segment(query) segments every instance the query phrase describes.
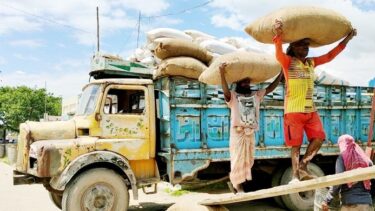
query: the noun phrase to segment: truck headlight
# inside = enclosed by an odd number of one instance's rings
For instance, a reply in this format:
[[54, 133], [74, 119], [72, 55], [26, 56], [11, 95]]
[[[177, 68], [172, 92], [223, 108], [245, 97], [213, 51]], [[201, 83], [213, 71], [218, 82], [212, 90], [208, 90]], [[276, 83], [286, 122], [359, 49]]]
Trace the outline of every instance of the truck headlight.
[[30, 148], [29, 153], [29, 157], [36, 159], [37, 157], [37, 148], [36, 150], [35, 146], [31, 145]]

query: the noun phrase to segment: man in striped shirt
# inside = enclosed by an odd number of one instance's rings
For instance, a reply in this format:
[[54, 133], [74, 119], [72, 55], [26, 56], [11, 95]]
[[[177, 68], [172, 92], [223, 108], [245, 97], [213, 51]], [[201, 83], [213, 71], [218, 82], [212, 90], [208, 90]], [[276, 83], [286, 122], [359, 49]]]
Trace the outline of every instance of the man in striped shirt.
[[[325, 133], [319, 116], [313, 102], [314, 82], [314, 68], [320, 65], [331, 61], [344, 49], [346, 45], [356, 34], [356, 30], [354, 28], [339, 45], [326, 54], [318, 57], [307, 57], [309, 50], [310, 40], [307, 38], [291, 43], [288, 48], [286, 54], [283, 53], [282, 44], [282, 22], [276, 19], [274, 27], [276, 34], [273, 40], [276, 48], [276, 58], [282, 66], [285, 79], [286, 90], [284, 108], [284, 133], [286, 145], [291, 147], [291, 156], [293, 175], [292, 183], [296, 181], [311, 179], [315, 177], [307, 171], [307, 165], [318, 152], [325, 138]], [[309, 139], [309, 144], [305, 153], [300, 162], [300, 149], [302, 144], [304, 131]]]

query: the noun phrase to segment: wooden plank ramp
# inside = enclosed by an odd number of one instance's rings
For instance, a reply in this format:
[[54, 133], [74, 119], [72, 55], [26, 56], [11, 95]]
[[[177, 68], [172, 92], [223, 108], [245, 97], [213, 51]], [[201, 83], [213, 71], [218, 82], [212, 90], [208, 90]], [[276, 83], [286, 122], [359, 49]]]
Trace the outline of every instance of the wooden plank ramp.
[[278, 186], [271, 188], [267, 189], [263, 189], [256, 191], [242, 194], [234, 195], [212, 199], [207, 199], [199, 203], [202, 205], [210, 206], [217, 205], [221, 205], [234, 203], [266, 198], [289, 194], [308, 191], [322, 188], [337, 185], [344, 184], [350, 182], [354, 182], [366, 180], [370, 179], [375, 178], [375, 166], [364, 168], [343, 172], [338, 174], [325, 176], [310, 180], [298, 182], [293, 184], [289, 184]]

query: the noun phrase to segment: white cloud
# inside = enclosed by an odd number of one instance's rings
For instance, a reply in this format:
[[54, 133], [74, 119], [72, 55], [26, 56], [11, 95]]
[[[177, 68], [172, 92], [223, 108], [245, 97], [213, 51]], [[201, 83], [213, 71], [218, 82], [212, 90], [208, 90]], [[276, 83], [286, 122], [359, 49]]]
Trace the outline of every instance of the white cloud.
[[366, 6], [370, 6], [375, 4], [375, 0], [355, 0], [353, 1], [357, 4], [360, 4]]
[[[61, 64], [55, 66], [50, 69], [37, 72], [29, 72], [25, 70], [17, 70], [2, 72], [0, 76], [2, 80], [1, 85], [10, 86], [19, 86], [24, 85], [33, 88], [44, 88], [46, 82], [48, 91], [54, 93], [55, 96], [61, 96], [64, 98], [68, 98], [76, 96], [80, 93], [83, 86], [88, 83], [89, 79], [88, 71], [89, 69], [89, 58], [85, 58], [80, 60], [76, 59], [65, 59], [57, 63]], [[86, 62], [80, 62], [82, 61], [88, 61]]]
[[3, 65], [7, 63], [6, 59], [2, 57], [0, 57], [0, 65]]
[[59, 75], [51, 73], [41, 73], [29, 74], [31, 73], [23, 74], [16, 73], [3, 74], [2, 81], [3, 85], [8, 86], [22, 86], [24, 85], [33, 88], [37, 87], [38, 88], [44, 88], [46, 82], [47, 86], [47, 90], [52, 93], [56, 96], [61, 96], [64, 98], [68, 98], [73, 96], [77, 96], [81, 91], [81, 87], [88, 82], [88, 75], [77, 71], [77, 73], [63, 74], [59, 74]]
[[62, 72], [69, 71], [67, 72], [73, 71], [76, 69], [84, 69], [89, 70], [85, 67], [88, 67], [90, 63], [89, 56], [88, 58], [84, 58], [80, 60], [76, 59], [64, 59], [63, 61], [59, 62], [55, 65], [52, 67], [54, 71]]
[[[348, 45], [344, 52], [328, 64], [323, 65], [328, 69], [344, 79], [348, 80], [354, 85], [368, 85], [367, 82], [375, 76], [375, 72], [373, 69], [375, 66], [375, 42], [372, 40], [375, 36], [375, 28], [371, 20], [375, 20], [375, 12], [374, 8], [368, 8], [364, 10], [357, 7], [352, 1], [333, 0], [321, 1], [318, 6], [335, 10], [349, 19], [358, 32], [358, 36], [353, 38]], [[258, 18], [282, 7], [301, 5], [316, 5], [316, 0], [281, 0], [277, 1], [271, 0], [265, 0], [260, 3], [256, 1], [230, 0], [215, 0], [209, 5], [218, 11], [211, 17], [211, 22], [217, 27], [224, 27], [241, 31], [245, 28], [245, 26]], [[327, 52], [337, 44], [311, 50], [314, 55], [320, 55]], [[372, 0], [356, 1], [356, 3], [369, 4], [375, 2]], [[244, 31], [244, 37], [248, 36]]]
[[17, 53], [16, 54], [15, 52], [14, 57], [20, 60], [28, 61], [32, 61], [37, 62], [35, 61], [39, 61], [41, 60], [31, 55], [25, 55]]
[[240, 29], [242, 26], [241, 22], [235, 15], [231, 15], [228, 17], [224, 17], [226, 16], [220, 14], [218, 15], [214, 15], [211, 20], [211, 23], [216, 26], [219, 27], [227, 27], [236, 30]]
[[22, 75], [26, 73], [26, 72], [19, 70], [18, 70], [14, 72], [17, 73], [15, 74]]
[[2, 23], [0, 27], [0, 34], [9, 33], [16, 31], [27, 31], [40, 30], [53, 27], [56, 28], [70, 28], [73, 32], [73, 36], [77, 38], [79, 43], [87, 45], [94, 45], [96, 33], [96, 6], [99, 6], [101, 34], [101, 36], [105, 36], [119, 30], [132, 28], [136, 24], [138, 17], [127, 13], [130, 10], [141, 10], [143, 15], [153, 15], [158, 14], [168, 8], [169, 4], [164, 0], [156, 0], [152, 1], [140, 0], [110, 0], [106, 1], [68, 0], [64, 0], [63, 3], [56, 3], [55, 1], [35, 0], [19, 0], [17, 1], [9, 1], [0, 5], [0, 14], [2, 17]]
[[30, 22], [26, 17], [14, 16], [3, 16], [0, 11], [0, 15], [2, 15], [1, 19], [0, 30], [0, 34], [4, 34], [14, 32], [37, 31], [36, 30], [41, 30], [41, 24], [38, 22]]
[[27, 47], [31, 48], [35, 48], [43, 46], [43, 45], [42, 41], [38, 40], [33, 40], [29, 39], [31, 40], [14, 40], [9, 42], [10, 45], [13, 46]]
[[118, 2], [123, 5], [122, 6], [126, 7], [130, 9], [139, 10], [137, 11], [142, 11], [142, 14], [147, 15], [154, 15], [158, 14], [169, 7], [169, 3], [168, 5], [167, 1], [161, 0], [155, 0], [151, 1], [147, 0], [124, 0], [120, 1], [118, 0], [114, 2]]
[[57, 46], [61, 48], [66, 48], [66, 45], [63, 43], [58, 43]]

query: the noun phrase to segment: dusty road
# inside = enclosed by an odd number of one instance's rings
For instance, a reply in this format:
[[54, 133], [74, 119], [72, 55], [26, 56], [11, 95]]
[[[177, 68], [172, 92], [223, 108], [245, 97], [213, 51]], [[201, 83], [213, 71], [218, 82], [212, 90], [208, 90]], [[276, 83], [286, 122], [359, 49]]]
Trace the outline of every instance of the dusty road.
[[[47, 192], [42, 185], [28, 185], [12, 186], [12, 167], [4, 163], [0, 162], [0, 211], [59, 211], [50, 200]], [[180, 196], [172, 196], [165, 191], [168, 187], [167, 183], [161, 183], [158, 187], [158, 194], [146, 195], [140, 189], [139, 194], [139, 200], [137, 201], [131, 200], [129, 210], [134, 211], [143, 210], [162, 211], [166, 210], [175, 203], [190, 201], [188, 202], [199, 201], [206, 198], [216, 197], [216, 194], [211, 194], [195, 192], [191, 192]], [[266, 211], [282, 211], [282, 209], [276, 208], [272, 200], [267, 200], [265, 201], [257, 201], [250, 203], [243, 203], [227, 206], [228, 210], [238, 211], [253, 210]]]
[[0, 162], [0, 211], [27, 211], [25, 210], [33, 211], [58, 211], [58, 210], [49, 199], [48, 193], [42, 185], [13, 186], [12, 175], [12, 167], [4, 163]]

